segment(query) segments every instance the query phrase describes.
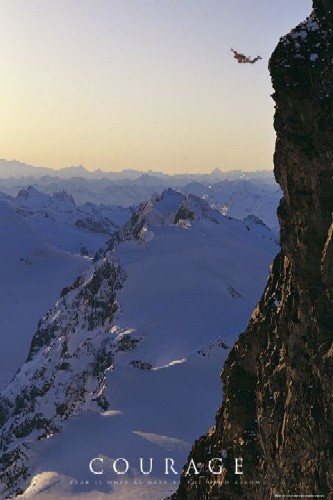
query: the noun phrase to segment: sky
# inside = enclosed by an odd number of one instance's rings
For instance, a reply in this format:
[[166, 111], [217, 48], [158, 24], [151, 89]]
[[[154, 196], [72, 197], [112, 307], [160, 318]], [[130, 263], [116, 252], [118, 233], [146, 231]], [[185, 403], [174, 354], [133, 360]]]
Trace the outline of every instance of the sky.
[[[1, 67], [0, 90], [0, 158], [14, 159], [35, 165], [57, 168], [72, 165], [82, 165], [91, 170], [98, 168], [108, 171], [117, 171], [127, 168], [164, 171], [169, 173], [208, 172], [215, 168], [248, 170], [271, 169], [275, 138], [273, 127], [274, 104], [270, 96], [272, 91], [268, 69], [268, 59], [280, 37], [308, 15], [311, 9], [311, 0], [0, 0], [0, 61]], [[230, 47], [252, 56], [261, 55], [263, 59], [252, 65], [241, 65], [231, 56]]]

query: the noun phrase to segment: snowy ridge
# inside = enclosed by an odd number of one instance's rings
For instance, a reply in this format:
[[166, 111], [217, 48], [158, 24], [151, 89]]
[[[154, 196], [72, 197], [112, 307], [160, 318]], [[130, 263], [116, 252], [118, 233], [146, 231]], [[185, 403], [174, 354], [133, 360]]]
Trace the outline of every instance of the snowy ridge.
[[[70, 287], [63, 290], [62, 297], [40, 322], [36, 333], [33, 338], [27, 361], [1, 395], [1, 422], [2, 429], [1, 446], [5, 453], [1, 461], [3, 467], [8, 466], [13, 456], [20, 454], [20, 445], [33, 440], [48, 437], [61, 429], [60, 421], [85, 409], [91, 409], [97, 406], [106, 409], [107, 403], [103, 398], [105, 379], [104, 373], [112, 366], [114, 356], [117, 351], [132, 348], [136, 341], [131, 339], [130, 334], [112, 335], [110, 326], [118, 307], [116, 300], [116, 291], [121, 287], [125, 277], [120, 268], [106, 255], [103, 260], [97, 263], [93, 273], [91, 268]], [[15, 471], [19, 465], [17, 459], [5, 473], [15, 478]], [[12, 443], [13, 433], [17, 440]]]
[[31, 228], [55, 246], [63, 250], [73, 253], [92, 256], [109, 238], [118, 228], [128, 220], [131, 214], [131, 210], [113, 206], [97, 205], [93, 203], [87, 203], [81, 206], [77, 206], [72, 196], [65, 191], [46, 194], [39, 191], [32, 186], [28, 186], [20, 191], [16, 197], [7, 196], [6, 200], [10, 206], [14, 208], [19, 215], [23, 217]]
[[23, 206], [30, 208], [39, 209], [46, 208], [52, 205], [63, 210], [69, 210], [75, 208], [75, 203], [73, 197], [65, 192], [65, 191], [53, 193], [50, 195], [45, 194], [39, 191], [32, 186], [28, 186], [27, 188], [20, 190], [17, 196], [17, 200]]
[[192, 183], [185, 185], [182, 191], [185, 193], [191, 193], [207, 201], [211, 207], [217, 209], [224, 215], [230, 216], [237, 219], [243, 219], [250, 215], [256, 216], [262, 219], [265, 224], [278, 233], [279, 228], [276, 210], [280, 199], [282, 195], [280, 188], [276, 185], [267, 183], [256, 183], [245, 178], [241, 178], [235, 181], [227, 180], [206, 186], [200, 183]]
[[[218, 224], [224, 224], [227, 218], [217, 209], [211, 207], [206, 200], [192, 194], [184, 194], [169, 188], [160, 195], [153, 195], [150, 200], [140, 205], [133, 213], [129, 221], [117, 231], [113, 235], [108, 244], [108, 249], [113, 249], [115, 244], [128, 240], [134, 239], [146, 241], [147, 237], [151, 236], [151, 231], [147, 235], [148, 227], [156, 225], [164, 225], [177, 224], [185, 228], [190, 227], [190, 221], [201, 220], [206, 220]], [[272, 232], [258, 217], [250, 215], [243, 221], [257, 224], [261, 222], [262, 226], [266, 228], [267, 237], [273, 238]], [[101, 250], [98, 255], [103, 251]]]
[[16, 210], [6, 202], [0, 202], [0, 231], [1, 235], [0, 256], [0, 294], [1, 310], [0, 325], [1, 339], [0, 362], [1, 366], [0, 383], [0, 391], [8, 383], [18, 369], [26, 359], [28, 350], [39, 319], [57, 299], [63, 287], [70, 282], [90, 264], [90, 259], [58, 249], [30, 227], [27, 223], [27, 219], [17, 214]]

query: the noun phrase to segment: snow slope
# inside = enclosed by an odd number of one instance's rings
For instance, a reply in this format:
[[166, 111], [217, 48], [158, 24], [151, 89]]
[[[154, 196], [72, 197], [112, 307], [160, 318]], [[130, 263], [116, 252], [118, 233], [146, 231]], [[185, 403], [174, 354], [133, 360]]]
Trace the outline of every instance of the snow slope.
[[64, 286], [71, 281], [89, 265], [88, 259], [70, 254], [56, 249], [32, 230], [20, 216], [3, 200], [0, 204], [0, 232], [1, 236], [0, 255], [0, 302], [1, 306], [0, 329], [1, 348], [0, 353], [0, 389], [8, 383], [25, 359], [35, 330], [39, 319], [55, 301]]
[[206, 200], [211, 206], [220, 210], [224, 214], [239, 219], [243, 219], [251, 215], [253, 215], [259, 218], [278, 234], [279, 230], [279, 225], [276, 212], [278, 204], [282, 196], [281, 188], [276, 184], [245, 179], [227, 180], [209, 185], [208, 186], [200, 183], [189, 183], [181, 190], [185, 193], [192, 193]]
[[117, 230], [119, 226], [127, 221], [131, 214], [130, 209], [113, 206], [98, 205], [91, 203], [87, 203], [81, 206], [77, 206], [72, 197], [64, 191], [47, 194], [41, 192], [30, 186], [19, 192], [17, 196], [6, 200], [16, 210], [18, 214], [25, 218], [27, 223], [32, 229], [58, 248], [72, 253], [93, 255], [100, 247], [104, 245], [111, 235]]
[[[33, 340], [28, 358], [14, 379], [1, 394], [2, 464], [8, 475], [0, 474], [2, 495], [16, 494], [27, 488], [25, 497], [42, 498], [111, 498], [115, 500], [135, 498], [159, 499], [177, 488], [178, 474], [164, 475], [164, 457], [172, 457], [178, 473], [186, 459], [192, 441], [214, 423], [214, 411], [221, 397], [219, 374], [229, 348], [245, 326], [265, 284], [269, 265], [278, 249], [273, 233], [257, 219], [251, 218], [244, 222], [225, 217], [196, 196], [185, 196], [169, 189], [140, 207], [75, 283], [63, 291], [59, 300], [42, 319]], [[123, 477], [114, 473], [112, 467], [117, 457], [125, 457], [130, 464], [130, 470]], [[148, 477], [138, 471], [139, 457], [154, 457], [154, 469]], [[89, 461], [95, 457], [103, 459], [104, 475], [93, 475], [89, 470]], [[148, 484], [153, 479], [163, 484]]]

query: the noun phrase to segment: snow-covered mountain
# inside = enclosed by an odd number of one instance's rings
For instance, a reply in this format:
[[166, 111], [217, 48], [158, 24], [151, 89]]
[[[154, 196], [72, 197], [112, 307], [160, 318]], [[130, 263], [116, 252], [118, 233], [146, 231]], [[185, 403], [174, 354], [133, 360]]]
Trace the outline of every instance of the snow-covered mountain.
[[[0, 389], [9, 381], [24, 360], [39, 319], [58, 297], [61, 290], [89, 265], [89, 260], [79, 256], [92, 256], [131, 215], [131, 210], [88, 203], [81, 207], [77, 206], [71, 196], [64, 192], [47, 195], [38, 191], [31, 186], [20, 191], [15, 198], [0, 192], [0, 232], [1, 236], [0, 257], [0, 297], [2, 308], [0, 319], [0, 327], [2, 346], [0, 357], [1, 364]], [[17, 345], [13, 350], [13, 338]]]
[[[121, 226], [82, 274], [63, 289], [58, 300], [39, 321], [27, 359], [14, 378], [1, 393], [0, 413], [1, 435], [1, 488], [3, 499], [27, 490], [24, 496], [43, 499], [72, 497], [127, 499], [160, 498], [176, 488], [178, 476], [172, 473], [166, 478], [163, 459], [172, 456], [178, 473], [184, 463], [192, 441], [213, 423], [213, 412], [220, 399], [219, 373], [230, 346], [245, 327], [264, 286], [269, 265], [278, 249], [273, 232], [254, 216], [241, 221], [224, 216], [205, 201], [193, 195], [183, 195], [170, 189], [140, 205], [127, 223]], [[116, 457], [126, 457], [131, 468], [124, 477], [112, 471]], [[138, 471], [139, 457], [154, 457], [154, 468], [148, 477]], [[89, 471], [89, 462], [97, 456], [96, 468], [103, 466], [105, 474], [95, 475]], [[53, 203], [40, 197], [38, 211], [44, 203]], [[72, 206], [72, 200], [66, 198], [66, 203]], [[119, 478], [128, 481], [119, 485]]]
[[183, 193], [192, 193], [206, 200], [211, 206], [220, 210], [224, 215], [228, 215], [237, 219], [243, 219], [251, 215], [258, 217], [267, 225], [277, 233], [279, 230], [279, 225], [277, 217], [277, 207], [282, 195], [279, 186], [273, 183], [269, 183], [255, 182], [251, 180], [241, 178], [237, 180], [226, 180], [208, 186], [200, 183], [190, 183], [182, 188]]
[[[108, 206], [116, 206], [126, 208], [136, 205], [148, 199], [154, 194], [171, 187], [185, 194], [194, 194], [206, 200], [210, 206], [219, 210], [224, 214], [240, 219], [253, 215], [260, 218], [272, 229], [278, 232], [278, 224], [276, 211], [281, 195], [281, 190], [272, 178], [266, 176], [262, 178], [240, 173], [238, 178], [218, 180], [219, 176], [212, 175], [191, 176], [165, 176], [160, 177], [145, 174], [135, 179], [112, 180], [107, 178], [103, 179], [69, 178], [65, 179], [48, 177], [29, 180], [37, 191], [53, 197], [53, 193], [60, 193], [65, 191], [82, 207], [88, 202], [99, 206], [102, 202]], [[19, 191], [25, 192], [34, 188], [27, 188], [28, 179], [14, 180], [8, 180], [0, 179], [0, 188], [8, 195], [16, 196]], [[113, 219], [114, 215], [105, 213], [105, 217]]]
[[71, 281], [89, 265], [89, 260], [78, 255], [74, 255], [56, 248], [28, 226], [25, 219], [16, 213], [15, 209], [6, 202], [0, 200], [0, 232], [1, 236], [0, 255], [0, 301], [1, 305], [0, 324], [1, 345], [0, 354], [0, 389], [6, 385], [26, 358], [32, 336], [36, 328], [38, 321], [48, 308], [54, 303], [63, 287]]
[[91, 203], [86, 203], [81, 206], [76, 205], [72, 196], [65, 191], [48, 194], [39, 191], [32, 186], [28, 186], [27, 188], [20, 190], [16, 197], [3, 196], [11, 207], [15, 208], [18, 214], [24, 217], [29, 227], [57, 247], [68, 252], [86, 255], [93, 255], [110, 237], [118, 228], [128, 220], [132, 213], [130, 209]]
[[98, 169], [91, 173], [82, 166], [71, 167], [55, 170], [48, 168], [35, 167], [15, 161], [0, 160], [0, 190], [9, 195], [14, 196], [21, 190], [25, 191], [30, 184], [38, 191], [50, 195], [64, 191], [69, 194], [78, 206], [87, 203], [102, 204], [127, 208], [143, 202], [156, 193], [160, 193], [170, 187], [186, 194], [194, 194], [208, 201], [211, 206], [232, 217], [242, 219], [252, 214], [262, 219], [269, 227], [278, 232], [278, 223], [276, 215], [276, 209], [281, 197], [281, 191], [274, 178], [272, 171], [261, 171], [245, 172], [238, 170], [224, 172], [217, 168], [207, 174], [183, 174], [169, 175], [161, 172], [129, 170], [118, 172], [104, 172]]

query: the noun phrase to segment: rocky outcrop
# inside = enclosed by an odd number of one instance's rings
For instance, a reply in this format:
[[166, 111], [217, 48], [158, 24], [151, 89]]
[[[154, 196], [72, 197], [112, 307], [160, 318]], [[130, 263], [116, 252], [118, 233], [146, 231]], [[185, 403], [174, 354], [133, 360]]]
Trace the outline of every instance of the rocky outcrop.
[[74, 224], [77, 227], [95, 233], [108, 234], [112, 234], [115, 230], [116, 226], [106, 217], [102, 217], [98, 220], [91, 216], [87, 216], [89, 217], [85, 217], [77, 219]]
[[[223, 371], [224, 401], [216, 416], [216, 426], [194, 444], [189, 460], [201, 465], [200, 474], [183, 474], [175, 499], [268, 500], [284, 495], [333, 497], [333, 405], [332, 386], [333, 364], [333, 247], [332, 235], [333, 181], [333, 9], [329, 0], [314, 1], [312, 14], [280, 41], [270, 60], [270, 70], [275, 91], [273, 97], [276, 103], [275, 126], [277, 137], [274, 159], [275, 175], [284, 193], [278, 212], [281, 230], [281, 252], [273, 264], [266, 289], [246, 331], [240, 337], [230, 354]], [[212, 457], [222, 457], [224, 466], [220, 475], [209, 472], [207, 461]], [[243, 458], [243, 475], [235, 475], [234, 461], [238, 456]]]
[[[153, 195], [148, 201], [141, 204], [134, 210], [130, 219], [127, 223], [120, 227], [118, 231], [114, 232], [108, 243], [108, 249], [113, 250], [119, 243], [130, 240], [146, 241], [146, 237], [145, 232], [149, 226], [158, 225], [169, 225], [176, 224], [183, 226], [184, 221], [189, 224], [191, 221], [203, 219], [218, 224], [222, 222], [224, 218], [218, 210], [211, 208], [207, 201], [191, 194], [186, 195], [169, 188], [163, 191], [161, 195]], [[104, 249], [100, 249], [94, 257], [95, 261], [103, 255]]]

